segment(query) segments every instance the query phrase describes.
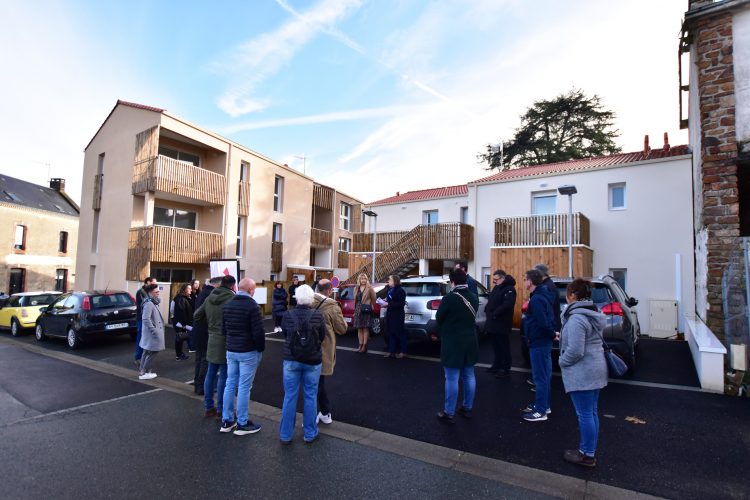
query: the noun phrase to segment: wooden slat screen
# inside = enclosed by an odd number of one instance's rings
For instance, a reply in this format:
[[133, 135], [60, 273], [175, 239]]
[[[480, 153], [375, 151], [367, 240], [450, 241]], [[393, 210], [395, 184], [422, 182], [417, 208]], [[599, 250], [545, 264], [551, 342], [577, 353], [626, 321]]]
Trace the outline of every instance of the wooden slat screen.
[[362, 204], [353, 204], [351, 211], [351, 232], [362, 232], [363, 228]]
[[133, 195], [149, 191], [153, 192], [158, 191], [183, 196], [191, 199], [203, 201], [215, 205], [222, 205], [227, 201], [225, 176], [193, 165], [193, 164], [159, 155], [159, 156], [135, 164], [132, 187]]
[[273, 273], [280, 273], [282, 269], [283, 242], [272, 242], [271, 255], [271, 267], [270, 271]]
[[315, 228], [311, 228], [311, 246], [315, 248], [330, 248], [332, 245], [332, 235], [330, 231], [323, 230]]
[[93, 210], [97, 210], [97, 211], [101, 209], [102, 188], [103, 182], [103, 174], [95, 174], [94, 185], [92, 205]]
[[313, 195], [313, 205], [324, 209], [333, 210], [334, 196], [334, 190], [330, 188], [318, 184], [314, 184]]
[[250, 201], [250, 183], [247, 181], [239, 181], [239, 189], [238, 212], [238, 216], [245, 216], [245, 217], [249, 215]]
[[[377, 244], [376, 251], [380, 251], [386, 249], [405, 236], [409, 231], [390, 231], [386, 232], [377, 232]], [[373, 240], [372, 233], [353, 233], [352, 251], [357, 252], [372, 252]]]
[[134, 163], [138, 164], [142, 162], [147, 161], [157, 156], [158, 152], [159, 126], [157, 125], [137, 134], [136, 137]]
[[[569, 214], [552, 214], [550, 215], [541, 215], [501, 218], [495, 219], [495, 246], [512, 247], [530, 247], [568, 245], [567, 231]], [[572, 245], [590, 245], [590, 222], [582, 213], [572, 213], [573, 232], [572, 237]]]
[[339, 251], [338, 254], [337, 267], [340, 268], [348, 268], [349, 266], [349, 252], [341, 251]]

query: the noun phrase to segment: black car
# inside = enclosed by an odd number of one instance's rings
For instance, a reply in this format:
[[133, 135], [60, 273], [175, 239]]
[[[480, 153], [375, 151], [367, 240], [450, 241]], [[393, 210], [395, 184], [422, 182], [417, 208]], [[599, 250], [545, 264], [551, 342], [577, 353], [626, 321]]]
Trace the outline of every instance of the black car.
[[[606, 317], [606, 321], [603, 336], [608, 345], [620, 355], [629, 367], [629, 371], [634, 371], [636, 362], [636, 348], [640, 332], [640, 327], [635, 307], [638, 303], [637, 299], [628, 296], [617, 281], [612, 276], [603, 275], [596, 278], [591, 278], [592, 288], [592, 300], [597, 307]], [[571, 282], [571, 278], [559, 278], [553, 277], [552, 279], [557, 288], [563, 314], [567, 304], [565, 293], [567, 286]], [[528, 349], [524, 341], [523, 345], [524, 356], [528, 363]], [[556, 340], [553, 344], [553, 351], [559, 350], [559, 344]], [[527, 303], [524, 303], [522, 310], [522, 318], [525, 314]], [[523, 337], [523, 320], [520, 331]]]
[[127, 291], [93, 290], [81, 292], [72, 292], [63, 294], [47, 307], [41, 309], [36, 325], [35, 336], [38, 341], [44, 341], [48, 337], [66, 337], [69, 348], [76, 349], [86, 339], [97, 336], [102, 337], [129, 334], [134, 340], [137, 334], [136, 323], [137, 316], [135, 300]]

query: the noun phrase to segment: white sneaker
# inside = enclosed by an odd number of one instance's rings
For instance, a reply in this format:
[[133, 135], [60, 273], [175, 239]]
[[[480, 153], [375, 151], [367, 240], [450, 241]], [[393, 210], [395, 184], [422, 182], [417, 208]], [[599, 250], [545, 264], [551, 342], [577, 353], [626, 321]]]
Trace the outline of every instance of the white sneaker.
[[139, 380], [149, 380], [155, 378], [156, 378], [157, 375], [154, 373], [146, 373], [142, 375], [139, 375]]
[[332, 423], [332, 418], [330, 413], [329, 413], [325, 415], [320, 412], [319, 412], [316, 419], [316, 423], [320, 423], [321, 422], [328, 425]]

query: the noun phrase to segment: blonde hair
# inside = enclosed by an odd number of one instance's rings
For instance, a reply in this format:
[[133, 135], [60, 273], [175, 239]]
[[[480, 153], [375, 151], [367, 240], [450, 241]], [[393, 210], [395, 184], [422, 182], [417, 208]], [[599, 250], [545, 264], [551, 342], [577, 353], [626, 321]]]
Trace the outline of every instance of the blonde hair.
[[364, 273], [361, 273], [358, 278], [358, 282], [357, 280], [358, 285], [361, 285], [362, 278], [364, 278], [366, 283], [364, 284], [369, 284], [369, 280], [368, 276]]

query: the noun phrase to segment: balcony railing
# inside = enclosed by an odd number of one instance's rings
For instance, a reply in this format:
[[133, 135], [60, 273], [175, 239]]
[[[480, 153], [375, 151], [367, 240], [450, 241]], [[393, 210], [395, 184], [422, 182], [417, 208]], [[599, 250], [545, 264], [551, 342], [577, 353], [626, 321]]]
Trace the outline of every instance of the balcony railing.
[[[408, 233], [408, 231], [390, 231], [386, 232], [377, 232], [377, 240], [376, 251], [384, 250], [392, 245]], [[355, 233], [353, 236], [352, 247], [354, 252], [372, 252], [373, 248], [373, 233]]]
[[333, 210], [334, 190], [328, 187], [317, 184], [314, 184], [313, 191], [313, 205], [324, 209]]
[[273, 273], [280, 273], [282, 269], [283, 242], [272, 242], [271, 253], [271, 267], [270, 271]]
[[311, 246], [315, 248], [330, 248], [332, 244], [332, 236], [330, 231], [323, 230], [315, 228], [311, 228]]
[[[568, 214], [553, 214], [549, 215], [538, 215], [517, 217], [499, 218], [495, 220], [495, 246], [510, 247], [562, 246], [568, 244]], [[572, 213], [572, 245], [590, 245], [590, 220], [581, 213]]]
[[239, 181], [239, 189], [238, 212], [238, 216], [245, 216], [245, 217], [249, 215], [250, 201], [250, 183], [247, 181]]
[[223, 235], [216, 233], [205, 232], [165, 226], [150, 226], [131, 228], [129, 232], [127, 268], [128, 279], [140, 281], [145, 278], [148, 272], [148, 263], [153, 262], [159, 262], [179, 264], [208, 264], [209, 260], [221, 258], [223, 251]]
[[337, 267], [340, 268], [348, 268], [349, 264], [349, 252], [343, 251], [339, 251], [338, 254]]
[[138, 194], [149, 192], [160, 192], [172, 194], [203, 202], [209, 205], [224, 205], [226, 201], [226, 187], [225, 176], [194, 165], [190, 163], [160, 155], [135, 163], [132, 184], [132, 194]]

